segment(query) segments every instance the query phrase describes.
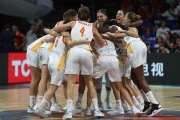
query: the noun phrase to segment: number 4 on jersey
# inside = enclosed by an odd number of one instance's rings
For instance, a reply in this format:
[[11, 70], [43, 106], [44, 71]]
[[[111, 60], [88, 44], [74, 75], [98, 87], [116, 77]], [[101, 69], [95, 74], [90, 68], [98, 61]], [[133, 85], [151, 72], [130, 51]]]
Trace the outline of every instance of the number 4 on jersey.
[[83, 26], [80, 31], [81, 35], [81, 37], [84, 35], [85, 29]]

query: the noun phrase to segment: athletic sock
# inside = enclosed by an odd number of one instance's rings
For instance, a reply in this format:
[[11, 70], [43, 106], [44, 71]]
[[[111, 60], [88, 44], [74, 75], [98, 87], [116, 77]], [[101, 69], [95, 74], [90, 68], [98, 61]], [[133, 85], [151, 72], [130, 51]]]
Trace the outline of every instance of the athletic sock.
[[122, 107], [121, 100], [116, 100], [116, 109], [120, 109]]
[[43, 96], [38, 95], [37, 98], [37, 103], [39, 106], [43, 98]]
[[94, 108], [95, 111], [99, 111], [97, 100], [98, 99], [92, 99], [92, 101]]
[[136, 98], [141, 105], [145, 103], [144, 102], [140, 95], [136, 97]]
[[154, 97], [154, 96], [150, 90], [147, 94], [146, 92], [146, 94], [148, 97], [151, 103], [158, 104], [158, 103]]
[[51, 103], [53, 104], [57, 103], [56, 96], [53, 96], [51, 99]]
[[67, 101], [67, 111], [68, 113], [72, 113], [73, 109], [73, 100], [69, 99]]
[[149, 98], [148, 97], [142, 89], [140, 91], [143, 97], [144, 101], [149, 102], [150, 102]]
[[30, 96], [30, 107], [33, 107], [35, 104], [35, 99], [36, 101], [35, 96]]
[[79, 93], [78, 96], [78, 101], [81, 101], [83, 96], [83, 94]]
[[39, 106], [38, 105], [39, 110], [43, 110], [44, 109], [46, 105], [48, 105], [49, 102], [43, 98]]
[[132, 98], [132, 100], [134, 104], [134, 105], [138, 106], [139, 104], [139, 103], [135, 97], [134, 95]]
[[98, 102], [101, 102], [101, 93], [97, 93], [97, 96]]

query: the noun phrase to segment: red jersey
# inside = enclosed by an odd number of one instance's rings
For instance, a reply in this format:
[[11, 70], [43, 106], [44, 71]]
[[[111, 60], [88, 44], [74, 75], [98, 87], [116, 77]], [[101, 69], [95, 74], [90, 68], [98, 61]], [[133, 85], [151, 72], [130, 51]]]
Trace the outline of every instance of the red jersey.
[[[19, 47], [25, 40], [24, 36], [22, 39], [14, 39], [15, 42], [17, 47]], [[16, 31], [16, 36], [21, 37], [22, 37], [23, 34], [22, 33], [18, 31], [17, 33]]]

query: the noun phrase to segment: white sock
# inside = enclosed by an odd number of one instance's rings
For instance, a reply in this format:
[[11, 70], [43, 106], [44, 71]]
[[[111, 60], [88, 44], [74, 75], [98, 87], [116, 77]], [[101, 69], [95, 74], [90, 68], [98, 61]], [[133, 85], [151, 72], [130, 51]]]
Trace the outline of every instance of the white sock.
[[116, 100], [116, 109], [120, 109], [122, 107], [121, 100]]
[[78, 101], [81, 101], [83, 96], [83, 94], [79, 93], [78, 96]]
[[148, 97], [142, 89], [140, 91], [143, 97], [144, 101], [149, 102], [150, 102], [149, 98]]
[[38, 105], [39, 110], [43, 110], [46, 105], [48, 105], [49, 102], [43, 98], [39, 106]]
[[101, 93], [97, 93], [97, 96], [98, 102], [101, 102]]
[[30, 107], [33, 107], [35, 104], [35, 99], [36, 101], [35, 96], [30, 96], [30, 105], [29, 103]]
[[145, 103], [144, 102], [140, 95], [136, 97], [136, 98], [141, 105]]
[[51, 99], [51, 103], [53, 104], [57, 103], [56, 96], [53, 96]]
[[134, 105], [138, 106], [139, 104], [139, 103], [135, 97], [134, 95], [132, 98], [132, 100], [134, 104]]
[[67, 101], [67, 111], [68, 113], [72, 113], [73, 109], [73, 100], [69, 99]]
[[95, 111], [99, 111], [97, 100], [98, 99], [92, 99], [92, 101], [94, 108]]
[[154, 97], [154, 96], [150, 90], [147, 94], [146, 92], [146, 94], [148, 97], [151, 103], [158, 104], [158, 103]]
[[38, 94], [37, 98], [37, 102], [39, 106], [43, 98], [43, 96], [39, 96]]
[[107, 94], [106, 99], [109, 99], [110, 95], [110, 92], [112, 91], [107, 91]]

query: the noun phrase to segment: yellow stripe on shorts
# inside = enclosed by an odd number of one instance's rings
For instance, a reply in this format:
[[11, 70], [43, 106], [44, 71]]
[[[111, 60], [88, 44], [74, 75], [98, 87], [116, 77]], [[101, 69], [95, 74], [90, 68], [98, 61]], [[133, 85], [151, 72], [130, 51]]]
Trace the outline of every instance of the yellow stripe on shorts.
[[54, 43], [52, 43], [48, 49], [50, 52], [52, 50]]
[[41, 41], [39, 42], [32, 47], [31, 50], [35, 53], [36, 53], [38, 48], [43, 44], [43, 41]]
[[70, 49], [67, 54], [67, 60], [68, 60], [70, 53], [71, 49]]
[[134, 50], [133, 52], [131, 45], [128, 45], [127, 48], [127, 52], [132, 53], [130, 54], [134, 54]]
[[64, 53], [61, 57], [60, 63], [59, 64], [57, 68], [58, 72], [59, 71], [64, 67], [65, 60], [65, 56], [66, 57]]

